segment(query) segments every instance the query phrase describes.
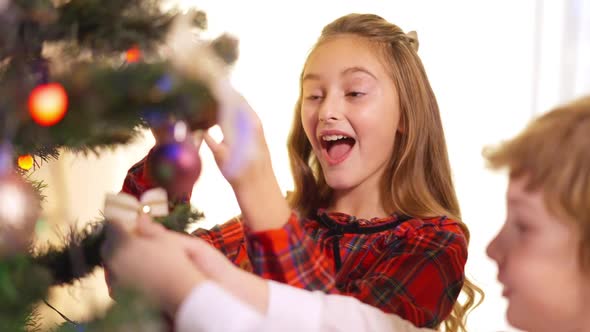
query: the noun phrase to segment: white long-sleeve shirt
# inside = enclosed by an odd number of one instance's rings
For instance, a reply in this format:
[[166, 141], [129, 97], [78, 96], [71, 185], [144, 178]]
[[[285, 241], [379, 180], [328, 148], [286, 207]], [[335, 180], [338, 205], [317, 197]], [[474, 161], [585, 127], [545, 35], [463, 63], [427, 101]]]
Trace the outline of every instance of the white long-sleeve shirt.
[[263, 332], [280, 331], [337, 332], [344, 331], [367, 332], [432, 332], [433, 330], [417, 328], [410, 323], [393, 314], [387, 314], [376, 308], [363, 303], [352, 297], [337, 295], [329, 295], [318, 291], [312, 292], [272, 281], [269, 281], [269, 306], [266, 315], [261, 314], [229, 293], [213, 282], [206, 282], [194, 288], [190, 294], [181, 305], [176, 316], [176, 331], [181, 332]]

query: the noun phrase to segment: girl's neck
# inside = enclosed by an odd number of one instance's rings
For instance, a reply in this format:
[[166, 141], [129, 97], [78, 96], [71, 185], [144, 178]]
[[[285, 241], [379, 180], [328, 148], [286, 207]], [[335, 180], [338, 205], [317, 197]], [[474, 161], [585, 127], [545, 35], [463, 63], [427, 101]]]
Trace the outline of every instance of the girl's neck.
[[338, 212], [350, 215], [363, 219], [379, 218], [388, 216], [390, 213], [386, 212], [383, 207], [380, 190], [373, 188], [363, 190], [364, 188], [357, 187], [352, 189], [340, 191], [334, 190], [333, 199], [327, 210], [330, 212]]

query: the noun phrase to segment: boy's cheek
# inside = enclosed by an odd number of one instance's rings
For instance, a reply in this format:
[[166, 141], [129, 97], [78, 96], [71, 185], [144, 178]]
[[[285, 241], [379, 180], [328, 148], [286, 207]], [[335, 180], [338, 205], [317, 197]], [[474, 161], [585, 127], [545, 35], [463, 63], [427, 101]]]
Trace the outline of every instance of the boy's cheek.
[[[585, 286], [574, 270], [560, 267], [560, 262], [556, 262], [549, 259], [545, 260], [541, 257], [521, 256], [516, 253], [505, 271], [506, 282], [505, 286], [508, 290], [507, 299], [509, 303], [507, 317], [515, 322], [534, 324], [542, 322], [548, 324], [552, 322], [563, 322], [569, 320], [576, 319], [578, 309], [586, 306], [585, 302], [590, 302], [584, 299], [582, 288], [590, 288]], [[519, 326], [522, 328], [527, 326]]]

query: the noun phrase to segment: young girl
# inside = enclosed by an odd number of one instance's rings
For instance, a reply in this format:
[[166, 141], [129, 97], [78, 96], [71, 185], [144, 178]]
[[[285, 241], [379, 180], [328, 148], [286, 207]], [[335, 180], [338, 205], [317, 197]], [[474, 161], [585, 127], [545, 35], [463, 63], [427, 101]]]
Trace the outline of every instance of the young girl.
[[[301, 288], [351, 296], [389, 313], [395, 313], [419, 326], [436, 327], [443, 321], [450, 332], [463, 328], [466, 311], [473, 305], [477, 288], [465, 280], [464, 269], [467, 257], [468, 230], [460, 220], [460, 212], [452, 181], [444, 136], [437, 103], [417, 53], [418, 43], [414, 35], [407, 35], [398, 27], [375, 15], [352, 14], [340, 18], [326, 26], [306, 62], [301, 77], [301, 89], [288, 144], [296, 191], [285, 202], [273, 172], [261, 127], [258, 127], [261, 154], [237, 177], [228, 178], [242, 211], [242, 216], [210, 230], [197, 230], [194, 234], [215, 246], [235, 264], [260, 276]], [[144, 174], [144, 160], [132, 167], [122, 190], [137, 196], [154, 186]], [[221, 167], [224, 161], [227, 147], [204, 136]], [[466, 292], [466, 305], [455, 303], [462, 287]]]
[[[531, 332], [557, 331], [572, 332], [590, 330], [590, 286], [588, 270], [590, 265], [590, 139], [590, 95], [539, 117], [520, 135], [495, 149], [486, 150], [485, 155], [492, 169], [508, 168], [510, 176], [507, 198], [507, 218], [500, 232], [488, 247], [488, 254], [498, 265], [498, 277], [508, 301], [507, 318], [514, 327]], [[160, 226], [149, 222], [146, 217], [138, 225], [138, 236], [128, 236], [110, 262], [119, 276], [160, 300], [172, 314], [176, 314], [178, 331], [330, 331], [417, 332], [426, 330], [413, 327], [395, 315], [384, 313], [348, 297], [305, 291], [261, 279], [235, 268], [222, 256], [202, 241], [166, 231]], [[164, 268], [165, 264], [182, 266], [187, 272], [171, 276], [176, 282], [172, 284]], [[149, 264], [142, 263], [138, 257], [153, 253], [157, 257]], [[232, 312], [231, 319], [215, 319], [221, 312]], [[152, 277], [137, 279], [136, 274]]]

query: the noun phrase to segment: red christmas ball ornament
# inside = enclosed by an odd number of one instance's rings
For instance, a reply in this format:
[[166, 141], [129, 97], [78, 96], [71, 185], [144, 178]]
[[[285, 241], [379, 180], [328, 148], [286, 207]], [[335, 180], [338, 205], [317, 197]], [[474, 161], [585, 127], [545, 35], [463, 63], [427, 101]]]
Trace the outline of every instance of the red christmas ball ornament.
[[141, 58], [141, 50], [136, 46], [134, 46], [126, 51], [125, 56], [125, 60], [129, 63], [133, 63], [138, 62]]
[[174, 201], [178, 201], [187, 202], [195, 183], [199, 177], [201, 172], [201, 162], [198, 149], [188, 134], [188, 126], [183, 122], [177, 122], [173, 124], [167, 124], [153, 131], [155, 133], [157, 143], [150, 153], [146, 162], [146, 168], [147, 174], [151, 181], [166, 190], [170, 199]]
[[67, 110], [68, 100], [67, 94], [64, 88], [59, 83], [48, 83], [50, 84], [39, 85], [31, 91], [28, 101], [29, 112], [34, 121], [41, 126], [52, 126], [59, 122], [65, 115]]

